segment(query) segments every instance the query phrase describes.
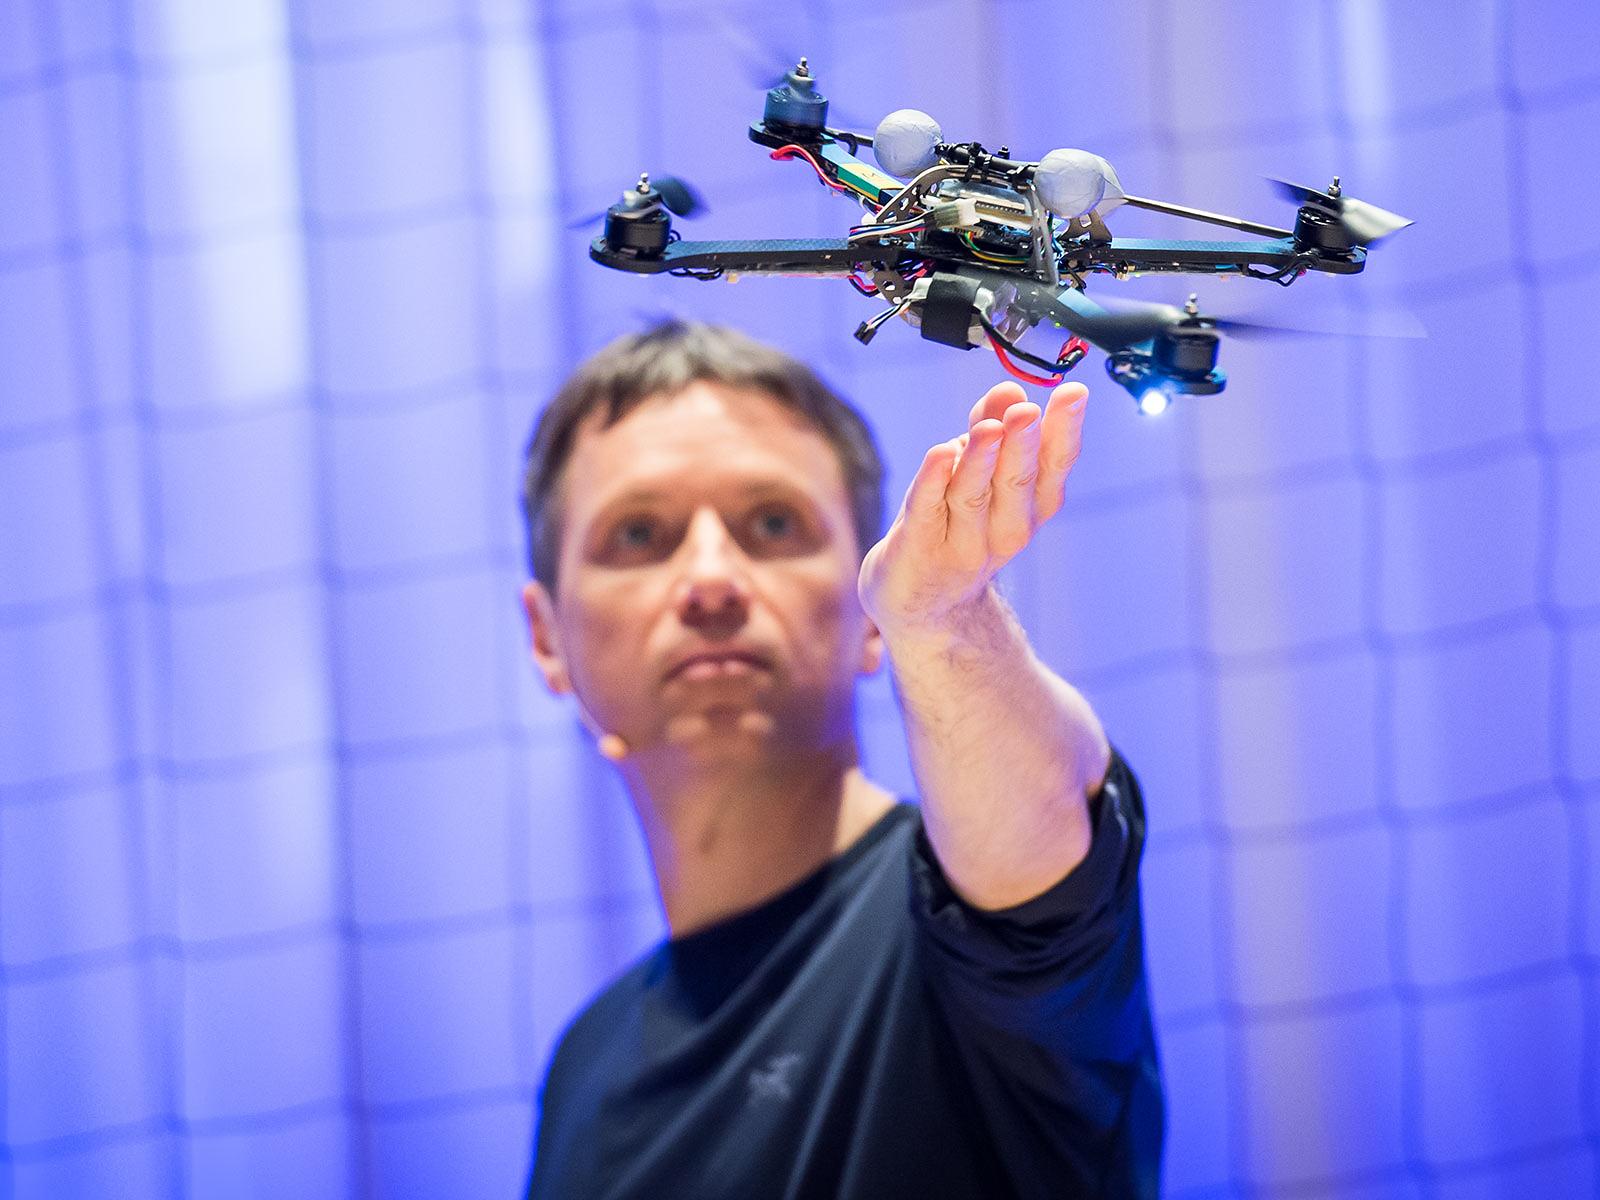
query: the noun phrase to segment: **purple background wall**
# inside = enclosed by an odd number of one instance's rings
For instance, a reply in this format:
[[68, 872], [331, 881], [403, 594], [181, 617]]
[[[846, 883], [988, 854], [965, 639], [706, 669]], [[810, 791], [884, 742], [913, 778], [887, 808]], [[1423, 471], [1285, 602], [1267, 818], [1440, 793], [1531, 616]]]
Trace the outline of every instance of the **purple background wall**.
[[[762, 98], [743, 68], [766, 53], [809, 53], [841, 119], [868, 125], [895, 106], [928, 108], [949, 132], [1032, 154], [1079, 144], [1110, 157], [1129, 190], [1273, 219], [1260, 174], [1326, 180], [1417, 218], [1359, 280], [1306, 279], [1289, 292], [1235, 280], [1204, 289], [1211, 305], [1315, 315], [1409, 306], [1432, 331], [1429, 340], [1228, 345], [1229, 391], [1146, 421], [1090, 362], [1089, 442], [1062, 515], [1012, 571], [1008, 585], [1045, 658], [1087, 689], [1146, 782], [1153, 822], [1145, 873], [1151, 965], [1172, 1105], [1167, 1184], [1172, 1197], [1467, 1198], [1595, 1195], [1600, 1129], [1600, 418], [1590, 369], [1600, 277], [1600, 10], [1585, 2], [1074, 5], [963, 0], [770, 6], [643, 1], [20, 3], [0, 14], [0, 1196], [510, 1196], [526, 1176], [534, 1090], [553, 1037], [581, 999], [661, 931], [626, 802], [564, 708], [543, 696], [524, 657], [514, 479], [525, 429], [563, 368], [644, 315], [669, 311], [734, 321], [812, 360], [870, 411], [893, 463], [894, 487], [999, 373], [991, 358], [930, 347], [896, 323], [867, 351], [847, 334], [873, 308], [835, 282], [641, 280], [593, 268], [565, 220], [601, 207], [643, 167], [689, 173], [711, 200], [706, 236], [838, 232], [853, 209], [743, 138]], [[889, 784], [911, 787], [891, 696], [880, 678], [862, 694], [870, 765]], [[1122, 233], [1173, 228], [1126, 213]]]

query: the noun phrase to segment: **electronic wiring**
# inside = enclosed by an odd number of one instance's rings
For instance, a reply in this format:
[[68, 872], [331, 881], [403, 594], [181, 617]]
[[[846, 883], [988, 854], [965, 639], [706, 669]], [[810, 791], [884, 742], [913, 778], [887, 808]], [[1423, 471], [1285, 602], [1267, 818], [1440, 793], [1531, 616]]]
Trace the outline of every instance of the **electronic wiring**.
[[903, 299], [864, 322], [857, 334], [858, 340], [868, 340], [884, 324], [890, 319], [901, 314], [909, 305], [909, 299]]
[[924, 231], [927, 227], [923, 217], [919, 216], [897, 224], [883, 225], [870, 224], [853, 227], [848, 234], [848, 240], [852, 242], [877, 238], [914, 233]]
[[992, 332], [987, 337], [1003, 369], [1020, 381], [1039, 386], [1053, 386], [1062, 382], [1065, 373], [1046, 376], [1036, 376], [1022, 370], [1011, 362], [999, 339]]
[[1025, 264], [1030, 260], [1025, 256], [1009, 256], [992, 254], [978, 249], [971, 234], [963, 231], [959, 234], [959, 238], [973, 255], [983, 261], [1004, 265], [1016, 265]]
[[[1056, 360], [1051, 362], [1023, 350], [1007, 338], [985, 317], [979, 312], [978, 319], [1004, 369], [1021, 380], [1043, 386], [1051, 386], [1061, 382], [1063, 377], [1085, 357], [1089, 348], [1089, 343], [1075, 334], [1065, 342]], [[1032, 376], [1022, 371], [1012, 361], [1013, 357], [1050, 373], [1047, 377]]]
[[830, 175], [812, 153], [805, 148], [795, 144], [789, 144], [770, 152], [770, 157], [779, 161], [799, 156], [812, 166], [822, 183], [835, 191], [859, 197], [869, 206], [875, 205], [875, 197], [852, 184], [836, 179]]

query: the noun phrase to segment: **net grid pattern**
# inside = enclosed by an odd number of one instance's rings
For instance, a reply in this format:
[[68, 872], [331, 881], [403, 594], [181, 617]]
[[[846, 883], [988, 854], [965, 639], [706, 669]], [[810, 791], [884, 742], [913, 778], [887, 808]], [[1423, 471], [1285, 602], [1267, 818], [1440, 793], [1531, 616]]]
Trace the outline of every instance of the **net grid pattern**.
[[[1026, 145], [1091, 144], [1147, 193], [1261, 212], [1248, 177], [1350, 163], [1365, 195], [1421, 217], [1333, 307], [1410, 305], [1431, 327], [1426, 343], [1227, 346], [1228, 402], [1142, 421], [1102, 382], [1068, 507], [1005, 581], [1043, 656], [1087, 691], [1144, 779], [1152, 807], [1145, 890], [1150, 960], [1172, 1110], [1166, 1187], [1172, 1197], [1592, 1195], [1600, 1160], [1600, 560], [1591, 526], [1600, 496], [1600, 418], [1570, 377], [1600, 248], [1568, 197], [1600, 177], [1569, 145], [1600, 109], [1600, 19], [1580, 5], [1469, 4], [1451, 34], [1396, 5], [1327, 3], [1223, 27], [1205, 6], [1161, 5], [1073, 26], [1128, 46], [1135, 66], [1078, 101], [1069, 134], [993, 31], [1060, 33], [1061, 18], [1032, 2], [909, 4], [758, 15], [748, 6], [419, 4], [402, 11], [258, 0], [223, 21], [177, 5], [17, 6], [0, 26], [0, 361], [0, 1194], [508, 1194], [526, 1177], [536, 1084], [558, 1029], [588, 994], [661, 931], [626, 800], [526, 664], [515, 603], [523, 572], [514, 480], [526, 427], [560, 371], [629, 323], [664, 310], [734, 321], [815, 361], [874, 417], [897, 495], [925, 446], [958, 422], [992, 365], [886, 336], [864, 353], [846, 335], [864, 313], [824, 283], [639, 281], [592, 267], [567, 219], [601, 208], [639, 165], [689, 174], [713, 197], [706, 237], [834, 229], [841, 207], [742, 144], [753, 88], [680, 77], [688, 53], [733, 63], [799, 43], [857, 114], [913, 104]], [[860, 700], [868, 765], [901, 791], [912, 789], [892, 695], [876, 678]]]

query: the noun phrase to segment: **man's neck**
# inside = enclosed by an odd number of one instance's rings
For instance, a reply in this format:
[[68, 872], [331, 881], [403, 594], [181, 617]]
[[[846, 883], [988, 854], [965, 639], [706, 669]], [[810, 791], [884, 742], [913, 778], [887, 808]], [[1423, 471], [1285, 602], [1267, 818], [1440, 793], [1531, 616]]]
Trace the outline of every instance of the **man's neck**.
[[848, 848], [894, 805], [894, 796], [863, 776], [852, 744], [814, 753], [686, 772], [626, 771], [627, 781], [644, 834], [671, 935], [682, 936], [756, 906], [787, 889]]

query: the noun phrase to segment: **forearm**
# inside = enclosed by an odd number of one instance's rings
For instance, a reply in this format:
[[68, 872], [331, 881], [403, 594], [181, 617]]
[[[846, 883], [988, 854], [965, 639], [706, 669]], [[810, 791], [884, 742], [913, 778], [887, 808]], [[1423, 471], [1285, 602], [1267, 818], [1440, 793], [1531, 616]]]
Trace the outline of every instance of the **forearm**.
[[1087, 801], [1103, 781], [1109, 764], [1109, 748], [1101, 725], [1083, 696], [1036, 659], [1014, 614], [991, 587], [938, 629], [884, 630], [894, 681], [902, 702], [913, 769], [920, 789], [927, 833], [948, 879], [965, 900], [990, 910], [1018, 904], [1043, 892], [1071, 871], [1087, 853], [1091, 831]]

